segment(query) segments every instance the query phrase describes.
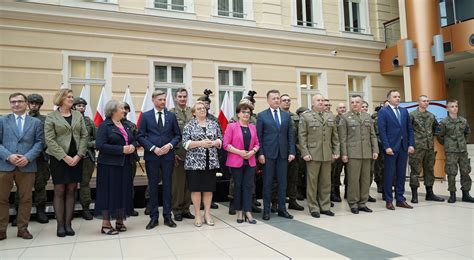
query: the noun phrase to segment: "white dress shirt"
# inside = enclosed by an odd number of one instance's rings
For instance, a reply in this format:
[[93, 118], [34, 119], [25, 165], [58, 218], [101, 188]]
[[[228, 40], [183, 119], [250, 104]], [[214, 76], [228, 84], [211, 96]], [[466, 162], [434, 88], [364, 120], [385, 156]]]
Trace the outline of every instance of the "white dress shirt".
[[17, 125], [18, 119], [18, 117], [21, 117], [22, 118], [21, 122], [22, 126], [22, 131], [24, 131], [25, 120], [26, 118], [26, 113], [22, 114], [24, 115], [20, 115], [14, 114], [15, 118], [15, 125]]
[[162, 113], [161, 116], [162, 121], [163, 125], [164, 128], [165, 124], [165, 115], [164, 110], [160, 111], [158, 111], [155, 107], [154, 109], [156, 122], [158, 123], [159, 116], [158, 112], [161, 112]]
[[280, 125], [281, 125], [281, 118], [282, 120], [281, 115], [281, 113], [280, 108], [275, 109], [271, 108], [270, 108], [273, 119], [275, 120], [275, 115], [274, 110], [277, 110], [278, 117]]

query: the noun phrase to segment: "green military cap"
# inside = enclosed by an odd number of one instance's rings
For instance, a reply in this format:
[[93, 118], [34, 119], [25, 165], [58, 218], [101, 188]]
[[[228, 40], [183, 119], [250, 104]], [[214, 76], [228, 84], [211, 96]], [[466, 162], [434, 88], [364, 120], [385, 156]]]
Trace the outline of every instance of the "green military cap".
[[80, 97], [75, 97], [74, 100], [73, 105], [75, 106], [79, 104], [82, 104], [86, 106], [88, 104], [86, 100]]
[[296, 110], [296, 114], [299, 115], [304, 112], [310, 110], [306, 107], [300, 107]]
[[27, 98], [28, 103], [37, 103], [42, 105], [44, 102], [44, 100], [42, 96], [38, 94], [30, 94]]

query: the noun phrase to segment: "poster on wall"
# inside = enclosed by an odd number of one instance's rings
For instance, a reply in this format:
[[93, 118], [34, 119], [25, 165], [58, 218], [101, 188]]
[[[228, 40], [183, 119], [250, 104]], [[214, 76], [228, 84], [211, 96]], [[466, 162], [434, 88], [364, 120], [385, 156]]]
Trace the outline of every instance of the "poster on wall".
[[[430, 102], [427, 110], [435, 115], [436, 118], [438, 122], [439, 122], [447, 116], [447, 111], [446, 107], [447, 101], [445, 100], [432, 100]], [[407, 109], [409, 113], [413, 111], [418, 108], [418, 103], [416, 102], [404, 102], [400, 103], [400, 106], [405, 108]]]

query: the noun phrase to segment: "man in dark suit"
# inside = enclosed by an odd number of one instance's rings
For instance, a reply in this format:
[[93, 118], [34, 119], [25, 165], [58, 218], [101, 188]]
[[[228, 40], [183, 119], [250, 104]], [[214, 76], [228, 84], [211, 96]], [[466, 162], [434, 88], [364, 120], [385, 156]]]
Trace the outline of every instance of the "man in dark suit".
[[143, 113], [139, 128], [138, 141], [144, 149], [144, 156], [150, 194], [150, 221], [145, 229], [152, 229], [158, 225], [159, 212], [158, 209], [158, 185], [162, 180], [163, 194], [163, 210], [164, 224], [170, 227], [177, 227], [171, 217], [171, 206], [172, 196], [171, 192], [172, 186], [172, 176], [175, 154], [174, 149], [181, 139], [180, 131], [175, 114], [170, 112], [165, 108], [166, 100], [166, 96], [165, 92], [159, 90], [152, 93], [152, 100], [155, 107], [151, 110]]
[[35, 179], [35, 174], [37, 170], [36, 158], [40, 155], [43, 150], [44, 142], [44, 136], [43, 123], [38, 119], [30, 116], [26, 114], [27, 102], [27, 97], [21, 93], [15, 93], [10, 95], [9, 102], [13, 113], [0, 118], [0, 240], [6, 239], [6, 232], [9, 216], [9, 196], [15, 180], [20, 198], [17, 217], [17, 221], [18, 231], [17, 236], [25, 239], [32, 239], [33, 237], [27, 229], [32, 205], [32, 190]]
[[394, 175], [396, 180], [396, 206], [406, 208], [413, 208], [406, 201], [404, 196], [406, 171], [407, 163], [408, 153], [412, 154], [415, 150], [414, 134], [413, 130], [407, 109], [399, 107], [400, 101], [400, 93], [396, 90], [390, 90], [386, 96], [390, 104], [386, 107], [381, 109], [378, 114], [378, 123], [379, 134], [383, 149], [384, 159], [384, 192], [386, 203], [386, 208], [393, 211], [395, 208], [392, 203], [393, 199], [392, 188]]
[[282, 217], [291, 219], [294, 217], [287, 212], [285, 202], [286, 197], [287, 175], [288, 163], [295, 159], [295, 148], [294, 131], [292, 126], [290, 113], [280, 110], [280, 94], [278, 90], [271, 90], [267, 92], [267, 101], [270, 108], [259, 113], [257, 117], [257, 134], [261, 147], [259, 151], [259, 163], [264, 164], [263, 187], [263, 195], [264, 205], [263, 220], [270, 220], [270, 208], [272, 184], [275, 174], [278, 182], [278, 215]]

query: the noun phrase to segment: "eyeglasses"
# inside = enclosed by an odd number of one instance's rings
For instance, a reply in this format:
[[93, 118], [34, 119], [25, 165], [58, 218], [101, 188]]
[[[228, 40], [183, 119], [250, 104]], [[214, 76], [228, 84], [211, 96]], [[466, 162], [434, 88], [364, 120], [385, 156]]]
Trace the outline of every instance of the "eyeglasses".
[[281, 102], [289, 103], [292, 101], [289, 99], [285, 99], [283, 100], [282, 98]]
[[18, 104], [22, 104], [26, 102], [23, 100], [13, 100], [11, 101], [10, 102], [11, 105]]
[[329, 104], [324, 105], [327, 107], [331, 107], [333, 105]]
[[247, 114], [249, 115], [252, 113], [249, 111], [239, 111], [243, 114]]
[[198, 111], [202, 111], [207, 109], [203, 107], [199, 107], [195, 109]]

